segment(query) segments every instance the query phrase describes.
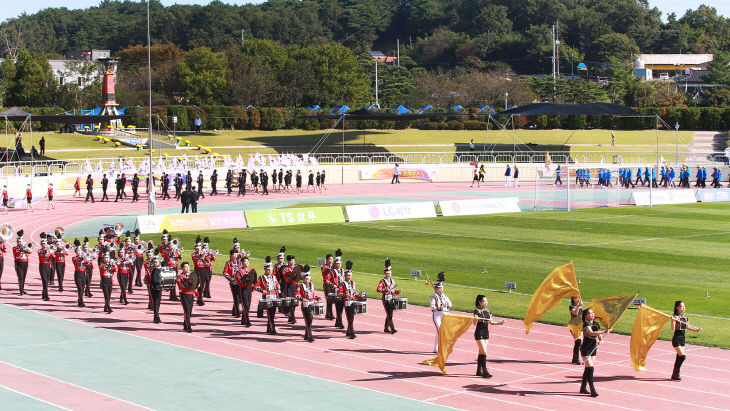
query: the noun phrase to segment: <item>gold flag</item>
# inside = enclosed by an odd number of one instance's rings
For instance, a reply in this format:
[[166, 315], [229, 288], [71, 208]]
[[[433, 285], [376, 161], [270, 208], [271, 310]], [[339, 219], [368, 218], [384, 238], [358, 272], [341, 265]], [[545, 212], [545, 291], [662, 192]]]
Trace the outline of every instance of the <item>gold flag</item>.
[[630, 343], [630, 355], [632, 367], [637, 371], [645, 371], [647, 353], [656, 341], [663, 327], [673, 317], [647, 306], [642, 304], [639, 309], [632, 331]]
[[438, 338], [439, 340], [437, 357], [424, 361], [423, 364], [435, 366], [439, 367], [444, 374], [446, 373], [445, 368], [446, 361], [451, 352], [456, 341], [464, 332], [466, 332], [474, 321], [474, 316], [458, 315], [453, 315], [447, 313], [443, 315]]
[[[613, 327], [624, 312], [632, 303], [638, 294], [634, 296], [620, 296], [597, 298], [592, 299], [583, 310], [592, 309], [595, 315], [595, 319], [599, 321], [606, 329]], [[575, 340], [578, 338], [582, 331], [583, 325], [581, 316], [577, 316], [572, 318], [568, 326]]]
[[533, 323], [538, 320], [545, 312], [558, 305], [563, 298], [576, 296], [580, 296], [572, 261], [554, 269], [545, 279], [539, 287], [535, 291], [531, 299], [527, 312], [523, 321], [526, 331], [528, 334]]

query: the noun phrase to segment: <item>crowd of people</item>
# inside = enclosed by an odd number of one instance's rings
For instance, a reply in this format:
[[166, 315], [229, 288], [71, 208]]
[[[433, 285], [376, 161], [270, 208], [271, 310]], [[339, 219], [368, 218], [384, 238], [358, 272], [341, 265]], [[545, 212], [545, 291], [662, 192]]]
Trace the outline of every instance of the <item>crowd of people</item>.
[[[613, 187], [615, 178], [615, 183], [624, 188], [634, 188], [638, 186], [650, 186], [655, 189], [660, 187], [669, 188], [689, 188], [693, 186], [697, 188], [707, 188], [707, 171], [705, 166], [697, 166], [695, 176], [695, 182], [692, 186], [690, 169], [686, 164], [679, 167], [679, 175], [672, 166], [661, 166], [658, 177], [655, 167], [637, 167], [635, 180], [633, 168], [625, 168], [611, 169], [602, 167], [597, 169], [594, 174], [592, 168], [580, 168], [575, 170], [575, 184], [581, 187], [591, 187], [595, 184], [602, 187]], [[719, 167], [713, 167], [710, 186], [714, 188], [721, 188], [722, 173]], [[557, 167], [555, 185], [562, 185], [561, 176], [561, 166]]]

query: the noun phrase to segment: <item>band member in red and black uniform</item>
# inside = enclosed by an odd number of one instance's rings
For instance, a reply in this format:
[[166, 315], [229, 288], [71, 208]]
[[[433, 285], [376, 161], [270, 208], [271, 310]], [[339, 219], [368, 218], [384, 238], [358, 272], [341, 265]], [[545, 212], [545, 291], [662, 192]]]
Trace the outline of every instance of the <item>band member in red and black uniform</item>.
[[[271, 256], [266, 256], [264, 266], [264, 275], [259, 277], [255, 285], [256, 290], [262, 292], [262, 299], [266, 299], [271, 298], [275, 299], [279, 297], [280, 293], [279, 284], [277, 278], [272, 272]], [[275, 306], [266, 310], [268, 315], [267, 324], [267, 334], [276, 335], [277, 333], [275, 327], [274, 317], [275, 317], [276, 308]]]
[[335, 318], [332, 312], [332, 306], [334, 302], [330, 297], [329, 299], [328, 294], [335, 293], [329, 281], [330, 272], [332, 267], [333, 261], [333, 257], [331, 253], [328, 253], [325, 258], [325, 264], [321, 266], [321, 271], [323, 279], [323, 291], [325, 296], [326, 304], [326, 308], [325, 319], [331, 320]]
[[[285, 284], [284, 280], [281, 275], [281, 270], [286, 266], [285, 259], [285, 255], [286, 247], [282, 246], [279, 253], [277, 255], [277, 262], [273, 266], [273, 273], [276, 277], [278, 282], [282, 288], [282, 295], [284, 294], [285, 288]], [[284, 313], [284, 308], [279, 306], [278, 310], [280, 313]]]
[[184, 313], [183, 330], [189, 333], [192, 333], [191, 322], [191, 317], [193, 306], [193, 302], [197, 289], [199, 280], [196, 274], [190, 272], [190, 264], [187, 262], [183, 262], [180, 267], [180, 272], [176, 278], [176, 282], [180, 292], [180, 298]]
[[[298, 287], [298, 282], [293, 278], [294, 274], [293, 270], [295, 266], [295, 257], [292, 255], [287, 255], [287, 262], [288, 264], [281, 269], [281, 276], [284, 280], [283, 293], [284, 297], [289, 297], [293, 298]], [[295, 314], [296, 306], [290, 306], [286, 312], [288, 315], [288, 322], [295, 325], [296, 321]]]
[[335, 256], [328, 280], [330, 287], [333, 291], [335, 293], [334, 302], [336, 314], [335, 323], [335, 327], [342, 329], [344, 328], [342, 320], [342, 315], [344, 308], [344, 301], [338, 296], [338, 292], [340, 285], [344, 279], [344, 273], [341, 267], [341, 251], [338, 249], [335, 254], [340, 254]]
[[119, 247], [119, 257], [116, 261], [116, 265], [117, 277], [120, 289], [120, 303], [126, 305], [128, 304], [126, 292], [130, 278], [130, 273], [133, 269], [134, 261], [129, 257], [134, 257], [127, 254], [127, 248], [123, 247]]
[[143, 266], [145, 273], [143, 278], [143, 282], [147, 288], [148, 294], [148, 305], [147, 309], [153, 309], [152, 292], [150, 288], [151, 274], [152, 270], [154, 267], [153, 263], [154, 247], [152, 243], [148, 243], [148, 248], [146, 252], [147, 258], [146, 262], [144, 260]]
[[205, 278], [201, 282], [203, 283], [202, 288], [202, 297], [207, 298], [211, 298], [210, 289], [210, 285], [212, 277], [212, 265], [216, 258], [215, 253], [212, 252], [209, 247], [209, 238], [205, 237], [203, 241], [203, 251], [205, 254]]
[[[177, 275], [178, 272], [178, 262], [180, 258], [180, 254], [177, 248], [172, 242], [167, 243], [168, 247], [163, 255], [166, 263], [166, 266], [173, 269]], [[170, 291], [170, 295], [169, 299], [172, 301], [178, 301], [176, 293], [176, 288], [172, 287]]]
[[168, 247], [169, 234], [167, 229], [163, 229], [163, 233], [161, 236], [161, 241], [159, 245], [157, 247], [157, 252], [160, 256], [160, 260], [161, 266], [166, 266], [166, 263], [164, 258], [164, 254], [166, 251]]
[[58, 291], [63, 293], [63, 282], [65, 274], [66, 258], [68, 252], [64, 245], [62, 241], [56, 241], [56, 250], [53, 256], [53, 263], [55, 267], [55, 271], [58, 281]]
[[698, 332], [702, 330], [701, 328], [690, 325], [685, 311], [685, 304], [680, 300], [675, 302], [672, 324], [672, 329], [674, 333], [672, 340], [672, 345], [677, 353], [671, 378], [672, 380], [681, 381], [680, 372], [681, 367], [686, 358], [685, 353], [685, 335], [687, 329], [694, 332]]
[[[140, 236], [140, 230], [136, 229], [135, 231], [133, 249], [134, 254], [136, 257], [134, 264], [135, 272], [136, 273], [134, 283], [135, 286], [140, 287], [142, 286], [141, 278], [143, 269], [144, 259], [145, 246], [141, 243]], [[129, 292], [132, 293], [132, 283], [130, 280]]]
[[302, 280], [296, 292], [295, 297], [302, 301], [302, 312], [305, 323], [305, 330], [304, 339], [309, 342], [313, 342], [314, 341], [311, 330], [313, 315], [311, 311], [311, 304], [316, 301], [320, 301], [320, 298], [314, 295], [314, 288], [311, 282], [310, 265], [305, 265], [301, 273]]
[[355, 314], [353, 302], [356, 300], [356, 285], [352, 278], [352, 269], [353, 263], [350, 261], [346, 261], [346, 268], [344, 272], [344, 280], [339, 284], [338, 295], [343, 302], [345, 308], [345, 312], [348, 324], [346, 334], [350, 339], [354, 339], [356, 337], [354, 329], [354, 318]]
[[127, 230], [126, 236], [124, 240], [124, 246], [120, 248], [120, 253], [123, 247], [125, 254], [125, 258], [129, 260], [130, 266], [128, 274], [128, 279], [126, 287], [128, 293], [133, 295], [133, 283], [135, 274], [136, 254], [137, 256], [136, 247], [132, 242], [131, 233]]
[[26, 245], [23, 239], [24, 230], [19, 230], [17, 233], [17, 245], [13, 249], [14, 260], [15, 264], [14, 265], [18, 280], [19, 291], [19, 295], [28, 294], [24, 290], [25, 281], [28, 269], [30, 249]]
[[241, 265], [236, 273], [236, 280], [240, 295], [241, 307], [242, 305], [241, 312], [242, 313], [241, 320], [241, 324], [248, 328], [251, 324], [249, 316], [252, 294], [253, 287], [257, 280], [255, 271], [249, 267], [249, 258], [244, 254], [241, 258]]
[[151, 294], [153, 314], [153, 323], [160, 323], [159, 310], [161, 300], [162, 292], [161, 262], [161, 259], [157, 256], [153, 256], [151, 262], [152, 260], [151, 270], [149, 280], [145, 279], [145, 284], [148, 285]]
[[116, 263], [110, 257], [109, 253], [104, 253], [102, 263], [99, 267], [101, 279], [101, 286], [105, 301], [104, 306], [104, 310], [107, 314], [112, 312], [110, 302], [114, 275], [117, 269]]
[[[589, 308], [581, 312], [583, 323], [583, 341], [581, 347], [581, 354], [584, 358], [585, 366], [580, 390], [579, 392], [583, 394], [590, 394], [592, 398], [598, 396], [594, 386], [594, 362], [597, 351], [597, 346], [604, 336], [611, 331], [611, 328], [600, 332], [600, 325], [594, 321], [596, 314]], [[587, 383], [590, 388], [590, 393], [586, 388]]]
[[240, 291], [236, 279], [240, 267], [238, 253], [235, 249], [231, 249], [229, 253], [229, 259], [226, 263], [223, 270], [223, 275], [229, 282], [233, 300], [232, 316], [237, 318], [241, 316], [240, 309]]
[[41, 233], [40, 236], [41, 238], [46, 240], [48, 245], [48, 249], [51, 255], [50, 264], [50, 268], [48, 286], [54, 286], [55, 284], [54, 278], [55, 272], [55, 248], [56, 240], [55, 236], [44, 233]]
[[201, 237], [197, 236], [195, 245], [194, 246], [194, 251], [191, 256], [192, 260], [193, 260], [194, 270], [197, 275], [199, 280], [199, 284], [197, 300], [197, 305], [202, 306], [204, 305], [203, 299], [205, 279], [206, 275], [206, 253], [203, 252], [202, 248]]
[[395, 290], [395, 281], [391, 278], [392, 274], [390, 259], [385, 259], [384, 278], [378, 283], [377, 292], [382, 293], [382, 301], [386, 314], [384, 332], [393, 334], [397, 332], [393, 324], [393, 318], [394, 304], [393, 297], [401, 292], [400, 290]]
[[[4, 239], [0, 238], [0, 280], [1, 280], [4, 268], [4, 255], [6, 251], [6, 242]], [[2, 290], [2, 287], [0, 283], [0, 290]]]
[[85, 237], [82, 246], [82, 254], [85, 259], [85, 270], [86, 274], [85, 295], [87, 297], [92, 297], [93, 295], [90, 291], [93, 269], [93, 262], [94, 258], [98, 258], [102, 261], [97, 262], [99, 266], [103, 261], [103, 255], [106, 247], [103, 242], [96, 245], [94, 251], [90, 250], [88, 237]]
[[40, 248], [38, 252], [39, 262], [39, 271], [42, 283], [43, 290], [42, 291], [42, 298], [45, 302], [49, 300], [48, 291], [48, 283], [50, 278], [51, 272], [51, 265], [53, 258], [53, 254], [48, 247], [46, 238], [42, 238], [40, 242]]
[[71, 259], [74, 269], [74, 282], [76, 286], [78, 297], [77, 303], [78, 307], [85, 307], [83, 300], [85, 285], [86, 283], [85, 260], [82, 254], [81, 242], [77, 239], [74, 242], [74, 249], [75, 255]]
[[[582, 300], [580, 296], [572, 296], [571, 299], [571, 303], [569, 307], [569, 311], [571, 316], [571, 319], [582, 314], [583, 309]], [[581, 343], [582, 345], [582, 332], [574, 342], [572, 361], [572, 363], [578, 365], [582, 365], [579, 358]]]

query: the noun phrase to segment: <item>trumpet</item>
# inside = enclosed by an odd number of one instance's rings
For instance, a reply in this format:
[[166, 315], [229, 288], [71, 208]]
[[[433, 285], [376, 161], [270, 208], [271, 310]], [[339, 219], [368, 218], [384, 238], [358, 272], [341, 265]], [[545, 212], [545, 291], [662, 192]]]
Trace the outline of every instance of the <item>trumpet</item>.
[[180, 244], [180, 241], [178, 237], [172, 239], [171, 244], [172, 244], [174, 248], [178, 248]]
[[208, 253], [212, 255], [219, 255], [220, 253], [218, 249], [214, 249], [216, 250], [207, 250], [207, 254]]
[[12, 226], [10, 224], [4, 223], [0, 226], [0, 242], [4, 242], [8, 241], [12, 238], [13, 232]]
[[116, 236], [120, 236], [123, 232], [125, 227], [123, 223], [119, 222], [115, 224], [113, 229]]

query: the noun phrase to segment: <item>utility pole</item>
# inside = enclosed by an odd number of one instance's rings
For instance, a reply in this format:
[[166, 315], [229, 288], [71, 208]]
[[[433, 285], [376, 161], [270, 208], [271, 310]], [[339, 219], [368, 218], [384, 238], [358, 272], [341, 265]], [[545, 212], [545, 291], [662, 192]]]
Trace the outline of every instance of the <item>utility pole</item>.
[[380, 108], [379, 104], [378, 93], [378, 61], [376, 56], [375, 59], [375, 93], [376, 103], [376, 107]]
[[246, 30], [242, 29], [241, 30], [241, 44], [243, 47], [244, 43], [244, 31]]
[[556, 28], [554, 24], [551, 31], [552, 39], [552, 68], [553, 90], [553, 103], [556, 99], [556, 70], [555, 72], [556, 66]]
[[572, 52], [571, 55], [571, 80], [575, 79], [574, 78], [574, 74], [573, 70], [574, 66], [574, 62], [573, 58], [574, 56]]
[[560, 43], [559, 36], [559, 20], [556, 20], [555, 31], [555, 54], [556, 60], [555, 58], [556, 66], [556, 73], [558, 80], [560, 75], [560, 71], [559, 67], [560, 65], [559, 48]]
[[399, 39], [397, 39], [397, 65], [400, 66], [399, 51], [400, 46], [399, 45]]

